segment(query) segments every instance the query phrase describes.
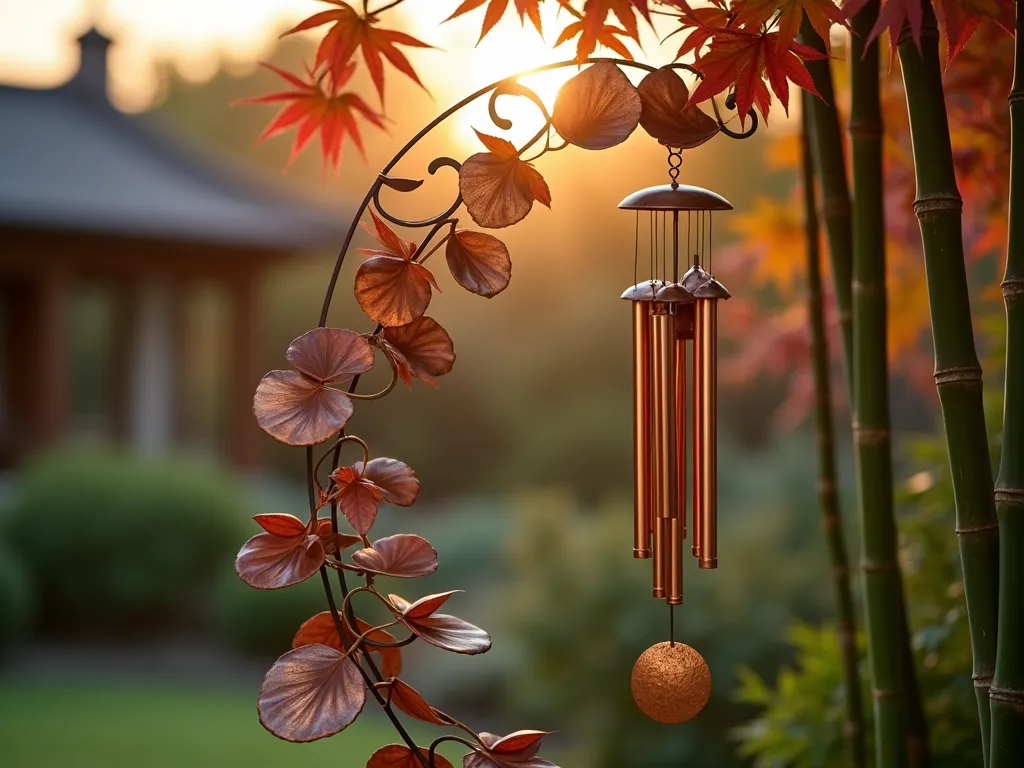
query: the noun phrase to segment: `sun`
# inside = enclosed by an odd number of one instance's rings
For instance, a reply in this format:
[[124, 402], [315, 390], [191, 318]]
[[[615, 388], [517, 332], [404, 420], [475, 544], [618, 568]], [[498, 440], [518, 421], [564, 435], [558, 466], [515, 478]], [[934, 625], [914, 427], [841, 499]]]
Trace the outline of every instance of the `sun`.
[[[504, 19], [477, 45], [483, 13], [473, 13], [444, 24], [446, 8], [439, 8], [437, 3], [409, 3], [405, 15], [410, 28], [446, 51], [444, 68], [421, 73], [429, 88], [443, 105], [451, 104], [481, 88], [528, 69], [571, 59], [575, 49], [571, 42], [553, 50], [552, 43], [565, 23], [564, 14], [559, 18], [556, 6], [542, 5], [543, 38], [528, 23], [526, 28], [521, 28], [511, 6]], [[543, 124], [543, 116], [535, 104], [526, 98], [507, 96], [498, 99], [496, 106], [498, 114], [512, 122], [512, 128], [504, 133], [494, 125], [488, 114], [488, 97], [484, 96], [462, 109], [449, 120], [452, 139], [468, 150], [482, 149], [473, 129], [504, 137], [517, 144], [527, 141]], [[521, 78], [519, 82], [535, 91], [550, 111], [561, 85], [576, 73], [576, 67], [568, 66]]]

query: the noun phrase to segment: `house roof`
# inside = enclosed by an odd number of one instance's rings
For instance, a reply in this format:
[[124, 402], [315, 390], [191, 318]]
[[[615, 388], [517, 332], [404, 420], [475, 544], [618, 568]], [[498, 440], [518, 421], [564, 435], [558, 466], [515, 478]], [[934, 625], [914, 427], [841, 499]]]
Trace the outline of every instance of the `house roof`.
[[228, 246], [278, 250], [340, 243], [351, 213], [335, 210], [285, 191], [279, 181], [260, 176], [175, 135], [148, 116], [128, 116], [111, 105], [106, 93], [106, 53], [110, 41], [93, 29], [81, 37], [82, 64], [74, 79], [57, 88], [41, 90], [0, 85], [0, 226], [115, 235]]

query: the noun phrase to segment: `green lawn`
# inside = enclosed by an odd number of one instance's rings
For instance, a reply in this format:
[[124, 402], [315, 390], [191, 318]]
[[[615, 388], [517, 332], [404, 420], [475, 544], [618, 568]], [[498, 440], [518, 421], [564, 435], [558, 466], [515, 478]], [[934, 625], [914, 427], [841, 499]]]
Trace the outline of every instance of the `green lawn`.
[[[0, 685], [0, 764], [6, 768], [299, 768], [310, 766], [337, 768], [363, 768], [370, 755], [379, 747], [399, 740], [387, 720], [378, 712], [371, 712], [371, 701], [358, 722], [338, 736], [310, 744], [290, 744], [277, 740], [259, 725], [255, 705], [256, 693], [212, 692], [165, 686], [122, 685], [100, 686], [71, 685], [66, 687], [51, 685]], [[440, 735], [440, 731], [413, 727], [413, 733], [426, 740]], [[446, 753], [453, 762], [458, 754]]]

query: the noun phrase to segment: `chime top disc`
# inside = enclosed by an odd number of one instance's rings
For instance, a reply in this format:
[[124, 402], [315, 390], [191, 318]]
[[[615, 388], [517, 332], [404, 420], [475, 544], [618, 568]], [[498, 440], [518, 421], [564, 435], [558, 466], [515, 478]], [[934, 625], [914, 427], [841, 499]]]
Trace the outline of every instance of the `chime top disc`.
[[674, 187], [670, 185], [653, 186], [633, 193], [625, 198], [619, 205], [619, 209], [634, 210], [684, 211], [733, 210], [732, 204], [717, 193], [695, 186], [681, 184]]

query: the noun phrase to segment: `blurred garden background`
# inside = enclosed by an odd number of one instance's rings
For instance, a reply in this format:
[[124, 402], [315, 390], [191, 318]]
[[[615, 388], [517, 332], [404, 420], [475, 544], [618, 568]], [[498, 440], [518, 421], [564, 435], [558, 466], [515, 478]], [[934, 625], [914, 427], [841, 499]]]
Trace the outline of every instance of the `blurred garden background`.
[[[301, 747], [277, 741], [259, 726], [254, 704], [261, 677], [302, 621], [325, 607], [315, 582], [276, 594], [251, 591], [233, 574], [233, 558], [260, 512], [304, 513], [302, 452], [278, 446], [251, 424], [251, 396], [262, 372], [282, 366], [288, 342], [314, 325], [349, 211], [380, 167], [425, 121], [475, 88], [516, 71], [571, 56], [510, 24], [477, 50], [478, 19], [438, 26], [450, 9], [415, 1], [399, 19], [446, 51], [416, 54], [427, 93], [402, 78], [389, 81], [393, 123], [366, 139], [366, 161], [350, 146], [337, 178], [309, 151], [283, 172], [289, 140], [255, 143], [269, 113], [230, 102], [273, 90], [273, 75], [256, 67], [260, 58], [296, 70], [312, 53], [313, 39], [276, 37], [310, 10], [306, 0], [0, 2], [0, 271], [3, 275], [3, 468], [0, 505], [0, 764], [14, 768], [153, 766], [359, 766], [393, 735], [383, 717], [369, 713], [340, 737]], [[628, 690], [636, 656], [667, 633], [666, 609], [650, 597], [649, 568], [631, 557], [631, 395], [629, 306], [617, 297], [633, 280], [634, 220], [615, 206], [628, 192], [665, 180], [665, 151], [641, 133], [599, 157], [571, 150], [544, 160], [554, 204], [503, 235], [515, 263], [511, 287], [490, 302], [457, 290], [445, 274], [432, 313], [452, 334], [459, 360], [436, 391], [422, 385], [360, 408], [350, 426], [375, 449], [412, 465], [424, 487], [417, 507], [382, 512], [378, 532], [416, 531], [434, 543], [442, 565], [427, 585], [433, 592], [468, 585], [457, 613], [491, 632], [495, 648], [483, 657], [451, 657], [413, 646], [408, 655], [408, 680], [441, 708], [475, 713], [475, 725], [499, 734], [513, 722], [558, 732], [548, 756], [569, 767], [742, 766], [755, 746], [771, 765], [840, 765], [842, 709], [829, 568], [819, 526], [800, 269], [804, 255], [794, 194], [798, 105], [746, 142], [718, 139], [684, 156], [683, 179], [724, 194], [737, 210], [715, 221], [716, 273], [739, 299], [721, 309], [720, 569], [691, 573], [677, 635], [704, 653], [716, 681], [711, 704], [687, 726], [657, 726], [639, 715]], [[918, 660], [938, 765], [966, 765], [980, 752], [950, 491], [934, 393], [920, 257], [912, 251], [899, 261], [893, 405], [902, 548]], [[198, 165], [187, 186], [165, 154], [147, 170], [125, 149], [135, 195], [181, 211], [180, 231], [120, 232], [123, 222], [59, 216], [79, 165], [33, 164], [35, 156], [96, 156], [97, 133], [117, 158], [121, 124], [19, 124], [17, 115], [46, 115], [24, 90], [52, 89], [81, 76], [77, 38], [93, 26], [113, 41], [103, 79], [114, 109], [157, 130]], [[261, 246], [258, 235], [228, 243], [189, 225], [209, 190], [234, 202], [296, 210], [318, 229]], [[991, 242], [971, 262], [987, 385], [998, 393], [1002, 308], [990, 287], [998, 262]], [[485, 106], [454, 118], [399, 166], [403, 175], [421, 178], [431, 157], [476, 151], [471, 127], [488, 128]], [[839, 402], [840, 462], [852, 560], [857, 561], [847, 405]], [[354, 267], [345, 271], [329, 323], [362, 330], [366, 323], [349, 293]], [[119, 297], [149, 296], [152, 285], [174, 280], [173, 305], [140, 303], [142, 316], [120, 314]], [[454, 180], [440, 171], [406, 208], [433, 212], [431, 190], [448, 195]], [[76, 179], [98, 210], [120, 174]], [[62, 264], [60, 294], [23, 292], [55, 263]], [[126, 286], [98, 277], [92, 261], [136, 275]], [[506, 112], [528, 136], [531, 108], [509, 105]], [[547, 74], [531, 81], [549, 99], [562, 81]], [[239, 274], [249, 283], [241, 314], [231, 287]], [[38, 340], [26, 321], [40, 316], [55, 324]], [[651, 46], [650, 61], [665, 64], [674, 52]], [[174, 318], [172, 342], [159, 335], [164, 316]], [[39, 309], [58, 295], [62, 311]], [[156, 336], [120, 338], [138, 327]]]

